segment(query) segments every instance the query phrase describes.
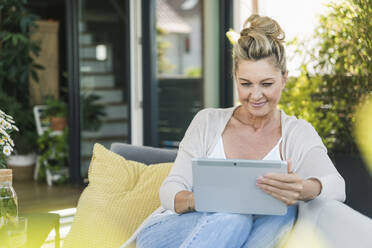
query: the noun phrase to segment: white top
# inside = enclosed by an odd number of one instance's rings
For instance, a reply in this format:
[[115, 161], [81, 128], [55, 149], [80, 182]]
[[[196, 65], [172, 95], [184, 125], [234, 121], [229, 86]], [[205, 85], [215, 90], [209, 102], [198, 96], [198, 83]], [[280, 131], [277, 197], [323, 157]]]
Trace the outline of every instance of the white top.
[[[233, 113], [239, 106], [222, 109], [211, 108], [205, 109], [197, 113], [188, 128], [180, 144], [175, 162], [168, 176], [164, 181], [160, 189], [160, 196], [161, 206], [151, 215], [147, 218], [131, 237], [122, 247], [126, 247], [135, 240], [138, 233], [150, 218], [156, 214], [163, 213], [167, 210], [174, 211], [174, 198], [177, 193], [184, 190], [191, 191], [193, 186], [192, 177], [192, 158], [201, 158], [209, 157], [212, 153]], [[345, 201], [345, 182], [334, 166], [327, 154], [327, 150], [318, 134], [311, 124], [295, 117], [286, 115], [283, 110], [281, 113], [282, 143], [280, 149], [283, 160], [291, 159], [292, 163], [292, 170], [304, 179], [312, 178], [316, 178], [320, 181], [322, 188], [319, 198], [333, 199], [341, 201]]]
[[[222, 136], [221, 135], [218, 141], [210, 155], [209, 154], [208, 158], [222, 159], [226, 159], [226, 155], [225, 154], [223, 140]], [[272, 150], [268, 152], [264, 158], [261, 160], [281, 160], [279, 145], [282, 140], [282, 138], [280, 138], [277, 143], [272, 149]]]

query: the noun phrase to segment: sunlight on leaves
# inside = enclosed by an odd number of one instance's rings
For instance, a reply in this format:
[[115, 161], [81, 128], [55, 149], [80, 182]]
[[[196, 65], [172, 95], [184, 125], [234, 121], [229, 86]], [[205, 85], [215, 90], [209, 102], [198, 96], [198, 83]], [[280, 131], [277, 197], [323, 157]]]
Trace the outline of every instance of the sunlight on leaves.
[[356, 113], [356, 117], [355, 134], [357, 141], [358, 146], [364, 158], [367, 163], [367, 166], [372, 176], [372, 93], [363, 101], [363, 103]]

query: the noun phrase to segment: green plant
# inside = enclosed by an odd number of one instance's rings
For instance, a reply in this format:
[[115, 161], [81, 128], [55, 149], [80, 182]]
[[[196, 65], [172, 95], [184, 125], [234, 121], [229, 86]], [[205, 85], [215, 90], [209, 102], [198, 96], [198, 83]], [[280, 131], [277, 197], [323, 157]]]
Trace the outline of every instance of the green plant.
[[83, 130], [91, 131], [95, 131], [99, 129], [101, 127], [102, 123], [102, 118], [106, 116], [106, 114], [104, 110], [104, 105], [100, 104], [97, 102], [101, 97], [97, 95], [91, 94], [83, 95], [85, 94], [82, 94], [80, 100], [81, 98], [81, 105], [83, 118], [82, 119], [82, 126]]
[[166, 51], [171, 45], [171, 43], [165, 40], [164, 36], [168, 33], [166, 31], [159, 27], [156, 28], [157, 32], [157, 73], [159, 74], [163, 74], [169, 72], [171, 72], [175, 67], [176, 66], [172, 64], [166, 59], [165, 55]]
[[32, 151], [36, 144], [36, 137], [37, 137], [34, 120], [32, 112], [32, 108], [29, 104], [29, 74], [38, 82], [36, 70], [43, 68], [34, 62], [34, 57], [38, 56], [40, 48], [38, 42], [34, 41], [30, 39], [31, 32], [37, 28], [35, 21], [38, 17], [25, 8], [26, 0], [2, 0], [0, 3], [0, 103], [4, 111], [11, 115], [17, 120], [20, 132], [13, 137], [17, 145], [15, 148], [18, 153], [27, 153]]
[[0, 163], [0, 169], [2, 168], [6, 168], [7, 157], [12, 153], [14, 145], [14, 142], [10, 136], [10, 134], [14, 131], [19, 131], [14, 121], [12, 116], [8, 115], [2, 111], [0, 109]]
[[187, 69], [186, 72], [186, 76], [189, 77], [201, 77], [202, 75], [202, 71], [200, 67], [191, 67]]
[[67, 112], [68, 112], [67, 108], [67, 104], [63, 101], [50, 96], [48, 96], [45, 100], [46, 109], [43, 112], [43, 116], [48, 117], [67, 117]]
[[324, 143], [329, 149], [334, 148], [336, 137], [336, 130], [340, 127], [339, 118], [336, 112], [334, 112], [334, 106], [325, 104], [323, 100], [323, 95], [322, 88], [325, 82], [323, 80], [321, 76], [311, 76], [306, 72], [306, 68], [303, 68], [303, 73], [298, 77], [292, 77], [288, 79], [286, 86], [283, 91], [279, 105], [280, 109], [282, 109], [289, 115], [293, 115], [299, 118], [306, 120], [312, 124], [318, 132]]
[[353, 130], [355, 119], [354, 114], [362, 97], [372, 91], [372, 81], [370, 73], [372, 72], [372, 24], [371, 20], [372, 12], [372, 5], [370, 0], [344, 0], [331, 2], [327, 5], [329, 12], [318, 19], [320, 23], [314, 35], [315, 45], [309, 49], [304, 42], [297, 44], [295, 40], [292, 44], [297, 46], [297, 56], [303, 56], [304, 60], [301, 75], [288, 84], [289, 88], [283, 95], [281, 106], [286, 112], [300, 116], [311, 122], [324, 139], [327, 146], [336, 152], [353, 153], [358, 153]]
[[[46, 170], [48, 169], [53, 172], [57, 172], [64, 168], [68, 168], [68, 128], [66, 127], [63, 131], [61, 135], [55, 135], [51, 129], [46, 130], [37, 140], [38, 146], [38, 150], [40, 167], [38, 177], [40, 179], [46, 179]], [[61, 178], [60, 183], [64, 182], [69, 178]]]

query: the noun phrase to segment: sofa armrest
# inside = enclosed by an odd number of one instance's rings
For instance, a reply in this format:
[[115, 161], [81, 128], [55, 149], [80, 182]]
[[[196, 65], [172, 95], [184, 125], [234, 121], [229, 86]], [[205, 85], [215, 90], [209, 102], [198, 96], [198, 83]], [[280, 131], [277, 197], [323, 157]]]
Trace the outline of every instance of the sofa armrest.
[[173, 162], [175, 159], [177, 154], [176, 150], [167, 149], [163, 148], [157, 148], [145, 146], [137, 146], [129, 144], [121, 143], [112, 143], [110, 149], [112, 151], [124, 157], [129, 160], [140, 162], [148, 165], [158, 163]]
[[333, 200], [318, 199], [307, 202], [301, 202], [299, 205], [298, 217], [292, 233], [292, 237], [300, 236], [304, 233], [314, 240], [323, 240], [329, 248], [334, 247], [340, 248], [345, 247], [372, 247], [372, 219], [369, 218], [354, 210], [343, 203]]

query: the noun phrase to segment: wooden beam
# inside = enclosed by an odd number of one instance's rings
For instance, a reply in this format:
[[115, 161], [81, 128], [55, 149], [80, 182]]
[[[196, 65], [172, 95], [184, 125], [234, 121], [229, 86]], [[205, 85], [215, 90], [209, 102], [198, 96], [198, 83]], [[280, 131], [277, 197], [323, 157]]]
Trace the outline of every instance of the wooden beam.
[[259, 9], [258, 0], [252, 0], [252, 14], [259, 14], [259, 10], [258, 7]]

